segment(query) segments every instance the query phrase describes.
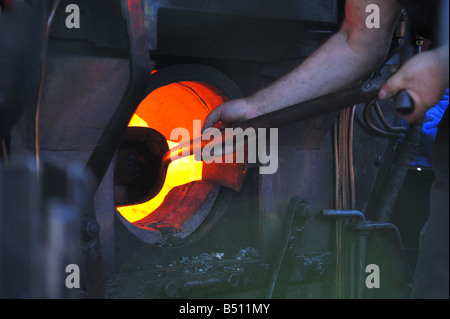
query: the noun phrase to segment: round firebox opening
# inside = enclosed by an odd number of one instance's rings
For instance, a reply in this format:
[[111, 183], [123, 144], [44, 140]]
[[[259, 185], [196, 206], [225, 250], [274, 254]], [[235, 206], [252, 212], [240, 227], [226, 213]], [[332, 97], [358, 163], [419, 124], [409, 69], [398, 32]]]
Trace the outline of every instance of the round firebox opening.
[[[219, 193], [220, 186], [203, 180], [204, 166], [210, 166], [190, 156], [170, 163], [162, 190], [155, 197], [148, 201], [140, 200], [148, 187], [152, 186], [152, 171], [158, 171], [153, 165], [160, 164], [152, 157], [153, 153], [159, 154], [163, 150], [155, 149], [154, 145], [165, 143], [160, 141], [153, 143], [152, 139], [134, 138], [132, 135], [123, 141], [119, 149], [114, 169], [114, 188], [117, 216], [132, 233], [149, 244], [167, 244], [179, 242], [196, 230], [209, 214]], [[129, 124], [129, 128], [138, 127], [149, 128], [159, 132], [161, 137], [166, 138], [168, 150], [177, 146], [180, 136], [171, 136], [173, 129], [182, 128], [192, 138], [199, 137], [201, 128], [207, 115], [216, 107], [227, 100], [241, 97], [242, 93], [235, 83], [222, 73], [211, 67], [200, 65], [176, 65], [159, 70], [151, 75], [148, 94], [138, 107]]]

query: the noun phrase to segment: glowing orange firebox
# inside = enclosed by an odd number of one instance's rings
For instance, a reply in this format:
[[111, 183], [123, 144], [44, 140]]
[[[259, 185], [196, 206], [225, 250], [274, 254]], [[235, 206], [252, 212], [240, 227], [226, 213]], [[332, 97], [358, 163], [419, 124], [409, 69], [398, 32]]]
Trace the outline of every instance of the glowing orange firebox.
[[[199, 120], [203, 122], [209, 112], [228, 99], [215, 88], [205, 83], [199, 82], [186, 81], [173, 83], [159, 88], [150, 93], [139, 105], [128, 126], [133, 127], [150, 127], [161, 133], [167, 140], [170, 149], [178, 145], [177, 141], [170, 141], [170, 133], [175, 128], [181, 127], [187, 129], [193, 138], [197, 137], [198, 132], [193, 132], [193, 120]], [[165, 181], [160, 193], [149, 201], [139, 204], [127, 206], [118, 206], [117, 208], [121, 215], [131, 223], [141, 220], [153, 212], [161, 206], [169, 192], [176, 187], [202, 179], [203, 162], [195, 160], [193, 155], [173, 162], [169, 165]]]

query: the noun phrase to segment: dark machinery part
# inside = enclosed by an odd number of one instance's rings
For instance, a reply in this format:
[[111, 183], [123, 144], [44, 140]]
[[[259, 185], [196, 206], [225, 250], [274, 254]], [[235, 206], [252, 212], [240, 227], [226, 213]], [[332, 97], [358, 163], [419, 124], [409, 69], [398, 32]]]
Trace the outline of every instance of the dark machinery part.
[[414, 158], [414, 154], [417, 153], [421, 132], [422, 132], [423, 120], [422, 120], [410, 126], [408, 133], [404, 139], [398, 143], [393, 164], [382, 183], [383, 187], [380, 187], [380, 192], [373, 198], [376, 198], [373, 203], [368, 209], [367, 214], [376, 220], [385, 222], [389, 221], [398, 195], [402, 187], [411, 162]]
[[[339, 261], [332, 257], [343, 256], [345, 265], [343, 285], [337, 290], [338, 294], [329, 293], [328, 298], [362, 299], [367, 298], [408, 298], [411, 286], [412, 274], [396, 226], [388, 223], [366, 221], [365, 217], [360, 211], [330, 210], [321, 210], [310, 205], [305, 199], [301, 198], [292, 198], [288, 206], [289, 214], [292, 218], [286, 233], [285, 241], [277, 262], [267, 296], [271, 298], [287, 298], [289, 290], [292, 290], [296, 280], [321, 281], [331, 292], [333, 284], [330, 279], [334, 275], [329, 272]], [[335, 249], [342, 249], [342, 253], [335, 251], [324, 251], [310, 252], [306, 255], [301, 255], [303, 238], [302, 225], [316, 218], [332, 221], [337, 220], [345, 221], [341, 225], [344, 235], [343, 244]], [[371, 290], [366, 284], [366, 267], [370, 264], [375, 264], [387, 271], [383, 273], [381, 285], [383, 289]], [[391, 245], [388, 251], [383, 252], [378, 246], [385, 238], [387, 232]]]
[[[380, 136], [392, 139], [398, 139], [404, 137], [407, 130], [405, 127], [399, 127], [401, 126], [396, 127], [387, 122], [380, 108], [379, 101], [374, 100], [368, 103], [364, 109], [363, 116], [365, 124], [367, 125], [371, 132]], [[382, 126], [381, 129], [378, 124], [373, 123], [372, 117], [372, 109], [374, 109], [376, 113], [377, 118]]]
[[[400, 52], [400, 65], [402, 65], [408, 60], [415, 54], [421, 52], [421, 46], [423, 42], [423, 38], [416, 36], [412, 35], [410, 23], [406, 20], [406, 26], [404, 34], [404, 45]], [[414, 102], [410, 96], [408, 95], [406, 90], [401, 90], [397, 95], [395, 99], [395, 105], [394, 103], [395, 110], [401, 114], [406, 115], [415, 111]]]
[[0, 298], [72, 298], [84, 296], [85, 292], [81, 289], [68, 289], [65, 282], [68, 275], [65, 268], [69, 265], [80, 265], [81, 258], [79, 234], [81, 213], [86, 209], [92, 184], [92, 176], [85, 174], [82, 166], [78, 164], [70, 164], [63, 167], [43, 161], [39, 173], [33, 160], [28, 160], [21, 163], [11, 163], [8, 167], [0, 164]]
[[[378, 185], [379, 191], [375, 192], [366, 215], [377, 220], [383, 222], [388, 222], [393, 211], [396, 200], [405, 180], [408, 170], [413, 159], [418, 150], [423, 124], [423, 118], [417, 122], [412, 124], [404, 137], [398, 136], [397, 132], [392, 132], [392, 128], [390, 135], [399, 138], [393, 160], [392, 166], [387, 168], [387, 172], [381, 182], [382, 186]], [[415, 54], [420, 54], [423, 39], [419, 37], [413, 37], [411, 34], [411, 28], [408, 22], [402, 21], [404, 25], [403, 41], [403, 45], [399, 52], [400, 64], [402, 65]], [[406, 91], [402, 90], [394, 99], [394, 104], [396, 111], [405, 114], [411, 113], [414, 109], [413, 101]]]
[[[278, 298], [339, 298], [352, 299], [379, 298], [408, 298], [412, 276], [397, 229], [394, 224], [367, 221], [360, 211], [332, 210], [323, 210], [311, 205], [303, 198], [297, 197], [291, 199], [287, 205], [281, 209], [286, 211], [288, 218], [285, 225], [284, 239], [276, 262], [272, 264], [264, 262], [261, 252], [256, 247], [246, 247], [233, 253], [225, 253], [218, 251], [193, 255], [185, 254], [137, 272], [119, 275], [107, 284], [107, 292], [111, 297], [140, 298], [144, 297], [159, 298], [205, 298], [212, 295], [224, 298], [231, 297], [280, 299]], [[337, 231], [333, 226], [337, 220], [342, 220], [343, 243], [339, 246], [333, 241], [323, 246], [316, 246], [317, 236], [313, 230], [327, 225], [326, 229], [333, 235]], [[377, 264], [382, 271], [380, 289], [371, 289], [366, 285], [367, 267], [371, 264]], [[344, 259], [343, 284], [338, 291], [335, 280], [336, 273], [337, 255]], [[134, 287], [134, 289], [123, 289], [126, 287]]]
[[5, 12], [0, 12], [0, 29], [2, 33], [0, 37], [0, 69], [2, 73], [0, 80], [0, 139], [8, 137], [11, 129], [26, 109], [31, 107], [35, 108], [39, 80], [43, 66], [46, 47], [47, 27], [47, 1], [28, 1], [13, 5], [7, 0], [3, 5]]
[[[88, 170], [94, 174], [96, 179], [95, 191], [100, 184], [110, 164], [124, 134], [129, 120], [144, 96], [148, 75], [152, 69], [149, 58], [147, 41], [143, 24], [142, 2], [138, 1], [122, 1], [128, 34], [129, 57], [130, 63], [130, 76], [127, 88], [121, 101], [101, 136], [86, 165]], [[94, 199], [95, 190], [92, 195], [91, 206], [85, 213], [83, 217], [82, 230], [85, 234], [82, 247], [83, 251], [86, 281], [89, 285], [88, 290], [90, 297], [98, 298], [103, 297], [105, 284], [101, 246], [99, 235], [99, 227], [95, 216]]]
[[398, 113], [405, 115], [410, 114], [415, 111], [413, 110], [415, 109], [413, 100], [405, 90], [402, 90], [397, 94], [395, 104], [395, 108]]
[[[394, 33], [390, 50], [383, 64], [378, 69], [373, 72], [373, 76], [378, 76], [385, 72], [386, 65], [398, 63], [403, 64], [417, 52], [420, 52], [420, 47], [424, 41], [418, 41], [418, 38], [412, 39], [411, 34], [411, 28], [406, 11], [404, 9], [401, 14]], [[400, 126], [396, 128], [387, 122], [380, 108], [378, 101], [375, 99], [366, 104], [363, 115], [364, 121], [370, 131], [380, 136], [392, 139], [396, 139], [404, 137], [406, 132], [406, 128]], [[412, 99], [406, 91], [402, 89], [395, 97], [394, 109], [401, 114], [411, 114], [414, 110], [414, 104]], [[375, 119], [371, 109], [375, 109]]]
[[121, 101], [109, 122], [87, 163], [87, 168], [91, 170], [95, 175], [97, 179], [97, 183], [100, 184], [107, 169], [108, 168], [124, 134], [128, 123], [140, 102], [142, 101], [147, 85], [148, 76], [153, 69], [150, 60], [144, 26], [142, 22], [143, 18], [142, 5], [141, 1], [122, 1], [123, 5], [128, 33], [128, 42], [130, 65], [130, 76], [128, 85], [125, 93]]

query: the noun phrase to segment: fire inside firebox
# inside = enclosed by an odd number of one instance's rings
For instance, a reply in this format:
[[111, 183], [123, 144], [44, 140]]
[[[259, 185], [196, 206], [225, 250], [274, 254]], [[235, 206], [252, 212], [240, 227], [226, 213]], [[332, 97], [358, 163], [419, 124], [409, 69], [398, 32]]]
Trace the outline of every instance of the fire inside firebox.
[[[182, 227], [183, 221], [196, 214], [206, 200], [217, 195], [216, 185], [202, 180], [203, 167], [204, 163], [196, 159], [192, 155], [175, 161], [169, 165], [162, 189], [157, 195], [149, 200], [129, 205], [121, 205], [116, 191], [116, 207], [122, 217], [135, 226], [148, 230], [173, 230]], [[133, 127], [149, 127], [162, 134], [167, 141], [169, 149], [176, 147], [179, 141], [171, 139], [171, 131], [176, 128], [185, 128], [193, 138], [200, 135], [200, 131], [194, 132], [193, 121], [200, 120], [202, 125], [206, 116], [216, 107], [228, 99], [220, 90], [207, 83], [196, 81], [180, 81], [159, 87], [151, 92], [139, 105], [128, 126]], [[137, 160], [129, 157], [127, 161]]]
[[[139, 204], [122, 206], [117, 207], [118, 211], [130, 222], [134, 222], [143, 218], [151, 213], [161, 206], [161, 205], [170, 191], [174, 188], [191, 182], [201, 180], [202, 178], [202, 172], [203, 162], [196, 160], [192, 154], [191, 156], [182, 158], [174, 162], [169, 165], [166, 177], [162, 189], [156, 196], [149, 200]], [[138, 115], [134, 114], [129, 124], [129, 127], [151, 127], [144, 121]], [[170, 150], [180, 144], [169, 140], [168, 140], [167, 141]]]

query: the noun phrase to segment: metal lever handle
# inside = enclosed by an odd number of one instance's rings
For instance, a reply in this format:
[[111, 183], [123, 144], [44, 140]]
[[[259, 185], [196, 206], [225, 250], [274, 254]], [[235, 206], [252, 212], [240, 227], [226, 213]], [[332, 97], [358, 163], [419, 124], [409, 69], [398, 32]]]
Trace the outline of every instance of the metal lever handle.
[[399, 113], [404, 115], [411, 114], [414, 110], [415, 109], [414, 102], [410, 95], [408, 94], [406, 90], [402, 90], [397, 94], [394, 102], [395, 104], [395, 110]]

